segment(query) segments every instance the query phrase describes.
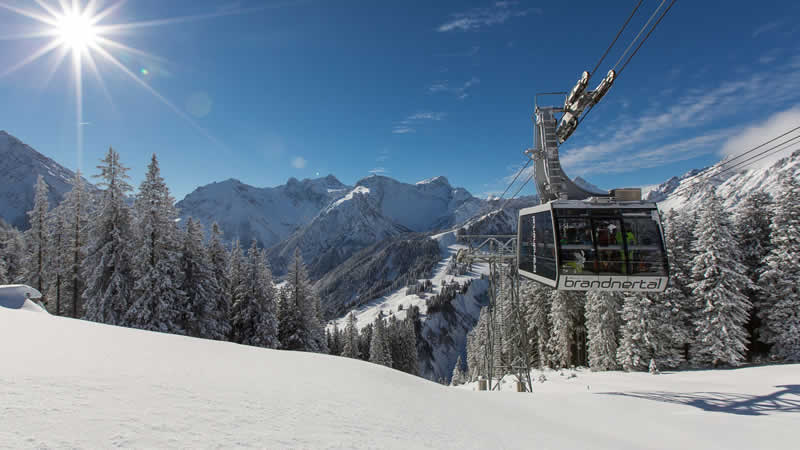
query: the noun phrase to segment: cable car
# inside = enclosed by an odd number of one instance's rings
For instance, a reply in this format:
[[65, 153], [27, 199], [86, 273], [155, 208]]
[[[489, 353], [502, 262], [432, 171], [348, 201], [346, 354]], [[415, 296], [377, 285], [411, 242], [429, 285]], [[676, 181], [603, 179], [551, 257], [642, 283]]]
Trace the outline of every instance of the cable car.
[[669, 273], [658, 210], [653, 202], [593, 202], [570, 200], [556, 200], [520, 211], [518, 227], [518, 270], [521, 275], [559, 290], [585, 291], [593, 289], [612, 291], [663, 292], [667, 286]]

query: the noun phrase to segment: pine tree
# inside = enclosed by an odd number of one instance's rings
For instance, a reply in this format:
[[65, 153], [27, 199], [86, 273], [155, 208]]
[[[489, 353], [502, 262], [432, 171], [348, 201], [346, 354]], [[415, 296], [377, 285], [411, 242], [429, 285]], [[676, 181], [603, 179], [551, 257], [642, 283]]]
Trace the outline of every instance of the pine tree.
[[548, 344], [549, 350], [553, 355], [554, 363], [561, 367], [569, 367], [575, 364], [576, 360], [575, 348], [577, 344], [579, 321], [583, 315], [580, 302], [575, 293], [553, 290], [551, 296], [552, 300], [549, 318], [552, 328]]
[[327, 349], [324, 333], [324, 323], [321, 316], [320, 301], [318, 296], [311, 283], [302, 260], [301, 253], [296, 249], [286, 277], [285, 296], [281, 305], [281, 330], [280, 335], [283, 348], [296, 350], [326, 353]]
[[684, 211], [680, 213], [673, 209], [669, 213], [665, 222], [665, 245], [670, 265], [670, 281], [664, 297], [676, 311], [675, 324], [683, 342], [683, 358], [687, 358], [695, 328], [694, 320], [699, 314], [696, 304], [693, 300], [691, 286], [692, 280], [691, 262], [695, 255], [692, 247], [696, 239], [695, 235], [696, 217], [693, 213]]
[[680, 339], [674, 337], [680, 334], [680, 327], [677, 323], [669, 304], [655, 294], [629, 294], [625, 296], [622, 309], [622, 324], [619, 345], [617, 351], [617, 362], [627, 371], [646, 370], [651, 359], [655, 360], [660, 365], [666, 367], [676, 367], [682, 362], [682, 353], [679, 343]]
[[771, 249], [766, 257], [764, 270], [759, 279], [759, 284], [763, 294], [763, 303], [764, 337], [768, 343], [772, 344], [771, 353], [774, 357], [790, 361], [800, 361], [800, 201], [800, 182], [790, 171], [781, 176], [781, 187], [776, 199], [774, 216], [771, 227]]
[[47, 233], [48, 237], [47, 242], [48, 247], [47, 254], [48, 260], [46, 264], [48, 268], [47, 279], [48, 290], [46, 296], [49, 300], [48, 304], [50, 312], [56, 315], [61, 315], [64, 311], [65, 278], [68, 271], [69, 256], [67, 244], [68, 232], [64, 210], [59, 206], [49, 211], [47, 218]]
[[210, 240], [208, 247], [208, 256], [210, 265], [213, 275], [220, 290], [216, 302], [215, 310], [217, 311], [224, 322], [228, 323], [227, 331], [221, 339], [227, 339], [230, 335], [230, 317], [231, 299], [228, 275], [229, 255], [222, 243], [222, 231], [215, 221], [212, 225]]
[[353, 358], [360, 358], [359, 343], [359, 334], [357, 326], [357, 321], [354, 311], [347, 315], [347, 323], [344, 330], [344, 339], [341, 356]]
[[369, 361], [373, 363], [383, 365], [388, 367], [392, 367], [392, 360], [390, 350], [388, 346], [385, 325], [382, 314], [380, 312], [373, 325], [374, 329], [370, 346], [370, 357]]
[[622, 296], [614, 292], [606, 292], [594, 290], [586, 293], [586, 322], [588, 334], [588, 352], [590, 369], [599, 371], [618, 369], [616, 356], [617, 352], [621, 322]]
[[462, 369], [463, 365], [461, 355], [459, 355], [453, 370], [451, 377], [451, 385], [456, 386], [463, 384], [466, 382], [464, 373]]
[[330, 337], [328, 341], [329, 354], [334, 355], [341, 355], [342, 351], [341, 332], [336, 322], [334, 320], [333, 326], [330, 332]]
[[543, 286], [536, 283], [531, 283], [525, 290], [524, 300], [527, 304], [526, 313], [527, 313], [526, 320], [528, 324], [528, 336], [532, 340], [535, 351], [535, 357], [534, 361], [538, 361], [539, 369], [543, 368], [551, 364], [551, 359], [548, 347], [548, 343], [551, 332], [550, 318], [549, 317], [552, 304], [552, 296], [549, 288]]
[[228, 318], [228, 309], [222, 289], [218, 283], [210, 257], [204, 245], [204, 235], [202, 225], [188, 218], [181, 253], [181, 271], [183, 275], [183, 283], [180, 289], [187, 295], [187, 299], [190, 306], [190, 314], [185, 315], [186, 320], [182, 325], [188, 335], [219, 340], [224, 340], [230, 333], [230, 326]]
[[468, 373], [470, 379], [475, 379], [480, 376], [488, 376], [487, 367], [488, 356], [486, 353], [486, 344], [488, 337], [488, 308], [484, 307], [480, 311], [478, 320], [474, 328], [467, 334], [467, 346], [466, 344]]
[[370, 350], [372, 339], [374, 327], [372, 323], [369, 323], [360, 330], [359, 339], [359, 358], [365, 361], [370, 361]]
[[711, 192], [706, 201], [705, 207], [700, 213], [696, 231], [697, 239], [694, 250], [697, 254], [693, 260], [693, 275], [694, 281], [691, 285], [693, 296], [698, 303], [700, 314], [695, 321], [695, 340], [691, 350], [691, 357], [694, 364], [701, 365], [710, 364], [716, 366], [720, 364], [738, 365], [744, 358], [748, 340], [745, 326], [751, 306], [750, 302], [744, 293], [753, 284], [746, 275], [746, 268], [740, 263], [741, 255], [733, 236], [730, 218], [717, 195]]
[[242, 281], [243, 288], [232, 308], [232, 334], [235, 341], [243, 344], [271, 348], [277, 348], [279, 344], [276, 300], [277, 294], [273, 284], [272, 275], [264, 252], [257, 247], [257, 242], [253, 240], [247, 255]]
[[4, 232], [3, 243], [7, 282], [12, 284], [24, 282], [25, 263], [26, 255], [25, 241], [23, 233], [16, 229], [10, 228]]
[[40, 174], [35, 185], [34, 205], [32, 210], [27, 213], [30, 227], [25, 233], [26, 247], [28, 251], [25, 264], [25, 283], [35, 288], [46, 296], [48, 264], [49, 257], [48, 252], [49, 248], [48, 237], [48, 225], [47, 221], [49, 209], [48, 194], [48, 187], [43, 178]]
[[65, 235], [64, 240], [64, 299], [69, 303], [68, 312], [73, 318], [82, 317], [83, 309], [80, 299], [87, 283], [81, 270], [86, 254], [86, 248], [88, 240], [88, 222], [87, 211], [89, 204], [89, 196], [79, 170], [72, 182], [72, 188], [65, 196], [58, 208], [64, 216]]
[[97, 176], [102, 180], [97, 186], [104, 189], [100, 202], [90, 221], [89, 238], [86, 257], [83, 264], [83, 271], [87, 285], [82, 296], [86, 305], [85, 319], [116, 325], [126, 325], [125, 317], [128, 311], [132, 296], [133, 278], [131, 267], [131, 247], [133, 239], [131, 224], [132, 216], [131, 211], [125, 201], [125, 195], [133, 188], [126, 182], [128, 169], [120, 163], [118, 153], [111, 148], [98, 167], [102, 172]]
[[[225, 287], [225, 293], [228, 305], [230, 305], [229, 312], [229, 321], [232, 325], [233, 319], [233, 306], [242, 299], [244, 292], [244, 285], [243, 285], [245, 266], [243, 254], [239, 240], [237, 238], [233, 243], [229, 256], [227, 268], [227, 284]], [[232, 330], [230, 337], [233, 342], [237, 342]]]
[[768, 193], [761, 190], [750, 192], [739, 205], [735, 217], [736, 237], [739, 243], [739, 247], [742, 251], [742, 262], [747, 269], [747, 276], [755, 285], [745, 292], [753, 307], [749, 320], [746, 326], [750, 342], [749, 357], [758, 354], [763, 355], [768, 353], [769, 346], [760, 335], [764, 317], [768, 311], [764, 309], [763, 293], [757, 284], [759, 277], [764, 270], [764, 263], [770, 249], [770, 229], [774, 206], [772, 196]]
[[180, 262], [180, 238], [176, 223], [178, 214], [168, 188], [161, 176], [156, 155], [153, 153], [145, 179], [140, 186], [134, 203], [135, 219], [133, 228], [135, 246], [132, 263], [135, 278], [134, 289], [134, 300], [126, 316], [127, 325], [137, 328], [179, 334], [187, 333], [186, 325], [196, 321], [185, 292], [180, 289], [183, 283]]

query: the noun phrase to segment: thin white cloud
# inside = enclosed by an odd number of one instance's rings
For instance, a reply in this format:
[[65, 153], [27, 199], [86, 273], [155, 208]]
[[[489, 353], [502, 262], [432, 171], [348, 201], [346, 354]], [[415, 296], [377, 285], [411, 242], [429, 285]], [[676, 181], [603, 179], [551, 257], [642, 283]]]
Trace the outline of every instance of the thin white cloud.
[[302, 169], [306, 167], [308, 161], [304, 158], [299, 156], [292, 159], [291, 164], [294, 168], [298, 169]]
[[389, 173], [389, 171], [383, 167], [377, 167], [368, 171], [369, 173], [376, 174], [382, 174]]
[[502, 24], [512, 18], [526, 16], [533, 13], [538, 14], [542, 13], [541, 8], [519, 8], [519, 1], [498, 1], [489, 7], [473, 8], [464, 12], [455, 13], [451, 15], [448, 21], [437, 27], [437, 31], [441, 32], [460, 31], [472, 31], [485, 27], [495, 25]]
[[399, 126], [394, 126], [392, 129], [392, 133], [395, 134], [405, 134], [414, 133], [416, 130], [413, 128], [406, 126], [401, 126], [403, 125]]
[[446, 117], [446, 113], [440, 112], [418, 112], [413, 114], [400, 122], [392, 128], [392, 134], [407, 134], [416, 132], [416, 127], [422, 123], [428, 121], [441, 121]]
[[758, 27], [753, 31], [752, 36], [753, 38], [757, 38], [758, 36], [775, 30], [782, 26], [786, 22], [783, 20], [776, 20], [764, 24]]
[[[774, 114], [762, 122], [745, 129], [741, 132], [731, 137], [725, 142], [720, 151], [721, 155], [727, 158], [732, 158], [737, 156], [793, 129], [800, 126], [800, 105], [791, 109]], [[779, 159], [788, 155], [794, 150], [798, 149], [800, 145], [800, 140], [795, 140], [783, 145], [778, 145], [788, 140], [800, 136], [800, 129], [759, 149], [747, 155], [732, 161], [733, 165], [743, 162], [751, 157], [757, 157], [750, 163], [745, 163], [739, 168], [746, 169], [757, 167], [764, 167], [773, 163]], [[765, 151], [764, 156], [755, 156]]]
[[474, 86], [480, 83], [480, 79], [476, 77], [473, 77], [461, 85], [457, 86], [450, 86], [448, 81], [444, 81], [435, 83], [428, 88], [429, 92], [434, 93], [449, 93], [454, 95], [459, 99], [466, 99], [469, 95], [468, 90]]
[[443, 120], [447, 113], [439, 112], [418, 112], [408, 117], [403, 123], [407, 122], [425, 120], [439, 121]]

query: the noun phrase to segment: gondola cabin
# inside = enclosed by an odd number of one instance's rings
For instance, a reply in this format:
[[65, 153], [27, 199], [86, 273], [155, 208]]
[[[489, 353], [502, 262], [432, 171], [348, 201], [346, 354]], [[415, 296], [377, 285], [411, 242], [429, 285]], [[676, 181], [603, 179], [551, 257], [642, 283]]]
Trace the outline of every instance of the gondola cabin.
[[518, 226], [518, 269], [520, 275], [560, 290], [583, 291], [595, 289], [607, 291], [663, 292], [667, 288], [669, 272], [659, 214], [656, 204], [651, 202], [609, 202], [605, 203], [575, 200], [554, 200], [549, 203], [520, 210]]

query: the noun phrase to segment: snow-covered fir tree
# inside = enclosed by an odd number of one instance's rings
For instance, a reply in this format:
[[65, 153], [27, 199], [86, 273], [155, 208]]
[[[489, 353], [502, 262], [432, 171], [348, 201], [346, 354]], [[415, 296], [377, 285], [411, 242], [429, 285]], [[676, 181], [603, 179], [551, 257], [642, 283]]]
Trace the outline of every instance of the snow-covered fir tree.
[[467, 372], [469, 380], [474, 380], [481, 376], [487, 376], [487, 356], [485, 347], [488, 337], [488, 308], [483, 307], [480, 312], [478, 320], [475, 326], [467, 335], [466, 351], [467, 355]]
[[578, 355], [574, 352], [579, 345], [581, 322], [583, 316], [583, 303], [580, 295], [572, 292], [553, 290], [551, 294], [551, 307], [549, 318], [551, 325], [551, 333], [548, 343], [548, 347], [553, 356], [553, 362], [559, 367], [569, 367], [578, 363]]
[[233, 305], [231, 322], [233, 341], [248, 345], [275, 348], [279, 347], [278, 332], [277, 305], [277, 293], [273, 283], [271, 271], [266, 259], [265, 252], [257, 247], [257, 243], [254, 239], [247, 254], [242, 277], [242, 291]]
[[2, 245], [3, 255], [5, 266], [7, 282], [13, 284], [23, 282], [26, 254], [24, 235], [18, 230], [9, 226], [6, 230], [0, 230], [0, 245]]
[[191, 216], [187, 221], [181, 252], [181, 271], [183, 275], [183, 283], [180, 289], [186, 293], [191, 313], [185, 315], [186, 321], [182, 325], [189, 335], [219, 340], [225, 340], [231, 331], [228, 316], [229, 311], [224, 293], [218, 282], [209, 254], [204, 244], [204, 232], [201, 224], [193, 221]]
[[770, 249], [770, 230], [774, 208], [774, 204], [771, 194], [761, 190], [748, 193], [738, 207], [735, 216], [735, 235], [742, 253], [742, 262], [747, 269], [747, 275], [754, 284], [750, 289], [745, 292], [753, 306], [747, 326], [750, 344], [749, 351], [750, 355], [767, 353], [769, 347], [760, 335], [763, 318], [768, 311], [762, 299], [762, 291], [756, 284], [765, 267], [765, 261]]
[[392, 361], [391, 354], [387, 340], [387, 334], [382, 312], [380, 312], [373, 324], [373, 331], [370, 346], [370, 357], [369, 361], [373, 363], [383, 365], [388, 367], [392, 367]]
[[[240, 242], [237, 238], [232, 244], [231, 250], [228, 256], [228, 261], [226, 275], [225, 295], [229, 306], [229, 321], [232, 321], [233, 314], [232, 309], [238, 300], [239, 302], [244, 293], [243, 279], [245, 268], [244, 257]], [[237, 341], [231, 333], [231, 340], [235, 342]]]
[[655, 360], [660, 367], [677, 367], [683, 360], [680, 339], [676, 340], [675, 336], [681, 334], [681, 327], [674, 318], [669, 304], [656, 294], [636, 293], [638, 294], [625, 294], [622, 309], [622, 324], [619, 345], [617, 351], [617, 362], [627, 371], [647, 370], [651, 359]]
[[64, 213], [58, 206], [49, 211], [47, 219], [48, 243], [47, 255], [48, 259], [47, 283], [48, 289], [45, 296], [49, 299], [48, 304], [49, 311], [56, 315], [62, 315], [64, 312], [64, 283], [66, 274], [68, 270], [68, 258], [67, 237], [68, 231]]
[[73, 188], [65, 194], [64, 198], [58, 208], [59, 214], [63, 215], [65, 231], [63, 250], [64, 251], [63, 270], [64, 297], [67, 304], [66, 313], [74, 317], [81, 317], [83, 313], [83, 307], [81, 297], [86, 285], [84, 274], [81, 269], [86, 253], [88, 238], [88, 218], [87, 213], [90, 199], [80, 171], [78, 171], [71, 183]]
[[759, 285], [762, 289], [763, 301], [764, 339], [772, 345], [771, 353], [774, 357], [789, 361], [800, 361], [800, 200], [800, 182], [790, 171], [781, 177], [781, 186], [775, 200], [775, 210], [771, 227], [771, 248], [765, 259], [765, 267], [759, 278]]
[[347, 315], [347, 322], [343, 333], [342, 356], [352, 358], [360, 358], [359, 345], [359, 332], [357, 326], [357, 320], [354, 312], [352, 312]]
[[551, 359], [548, 348], [548, 343], [551, 332], [550, 318], [549, 317], [552, 304], [552, 300], [551, 289], [538, 283], [524, 283], [521, 287], [523, 292], [522, 299], [527, 304], [526, 311], [526, 320], [528, 324], [528, 335], [531, 340], [534, 353], [532, 361], [536, 361], [540, 369], [550, 365]]
[[360, 330], [358, 347], [359, 349], [359, 358], [365, 361], [370, 361], [370, 349], [374, 327], [372, 323], [369, 323]]
[[751, 304], [744, 292], [753, 285], [746, 275], [746, 268], [741, 262], [741, 253], [733, 234], [733, 229], [729, 214], [724, 208], [718, 196], [713, 191], [707, 196], [704, 209], [700, 211], [696, 231], [697, 238], [694, 248], [696, 255], [692, 262], [694, 282], [690, 285], [693, 296], [698, 305], [699, 314], [695, 320], [695, 338], [690, 353], [691, 361], [697, 365], [711, 365], [716, 366], [722, 364], [737, 365], [744, 359], [748, 338], [745, 326], [748, 320]]
[[143, 329], [180, 334], [188, 333], [184, 326], [195, 321], [186, 293], [180, 288], [183, 283], [180, 262], [180, 245], [181, 241], [176, 223], [178, 216], [174, 201], [161, 175], [156, 155], [153, 154], [144, 180], [141, 184], [134, 203], [135, 218], [133, 229], [135, 248], [133, 252], [132, 266], [135, 278], [133, 300], [126, 316], [126, 321], [129, 326]]
[[10, 284], [8, 273], [8, 266], [6, 262], [6, 257], [3, 251], [1, 250], [5, 250], [0, 245], [0, 284]]
[[[228, 278], [229, 272], [229, 254], [222, 242], [222, 238], [223, 232], [215, 221], [211, 227], [210, 239], [208, 245], [208, 254], [212, 272], [220, 290], [220, 298], [218, 299], [217, 308], [229, 324], [230, 315], [231, 299], [229, 286], [230, 282]], [[230, 335], [230, 331], [226, 334], [226, 338]]]
[[465, 376], [464, 372], [462, 368], [463, 365], [461, 355], [459, 355], [453, 370], [451, 377], [451, 385], [456, 386], [463, 384], [466, 382]]
[[398, 321], [394, 315], [390, 317], [388, 325], [385, 329], [385, 334], [387, 345], [389, 346], [393, 368], [410, 374], [417, 375], [419, 370], [417, 357], [416, 338], [413, 326], [413, 322], [407, 319]]
[[321, 316], [320, 300], [309, 278], [299, 249], [295, 249], [294, 256], [289, 266], [280, 306], [280, 339], [282, 347], [286, 349], [326, 353], [327, 347], [324, 330], [324, 323]]
[[48, 187], [43, 177], [39, 174], [35, 187], [34, 202], [33, 209], [27, 213], [30, 227], [25, 233], [27, 253], [24, 265], [25, 269], [24, 277], [25, 283], [35, 288], [46, 295], [48, 265], [49, 259], [48, 252], [49, 248], [48, 218], [49, 207], [48, 196]]
[[586, 293], [586, 305], [585, 309], [588, 346], [588, 357], [590, 369], [598, 371], [615, 370], [618, 366], [616, 356], [617, 352], [621, 322], [622, 297], [619, 293], [594, 290]]
[[116, 325], [126, 325], [125, 317], [132, 299], [133, 279], [131, 264], [131, 255], [133, 238], [132, 227], [132, 213], [125, 200], [125, 194], [133, 189], [127, 182], [127, 168], [120, 163], [119, 154], [110, 147], [108, 152], [97, 168], [102, 172], [97, 176], [102, 180], [96, 185], [103, 190], [97, 209], [92, 215], [89, 228], [89, 238], [83, 270], [87, 285], [83, 297], [86, 306], [85, 319]]
[[694, 318], [698, 316], [697, 306], [691, 296], [691, 286], [692, 280], [691, 262], [695, 255], [692, 246], [695, 240], [695, 233], [696, 217], [694, 213], [685, 211], [679, 212], [673, 209], [668, 213], [664, 222], [665, 232], [665, 246], [670, 264], [670, 280], [667, 290], [664, 294], [664, 298], [675, 311], [674, 320], [683, 343], [684, 358], [688, 357], [688, 353], [695, 327]]
[[337, 356], [342, 354], [343, 337], [342, 330], [338, 328], [337, 322], [334, 322], [333, 327], [331, 333], [331, 337], [329, 346], [329, 354], [337, 355]]

